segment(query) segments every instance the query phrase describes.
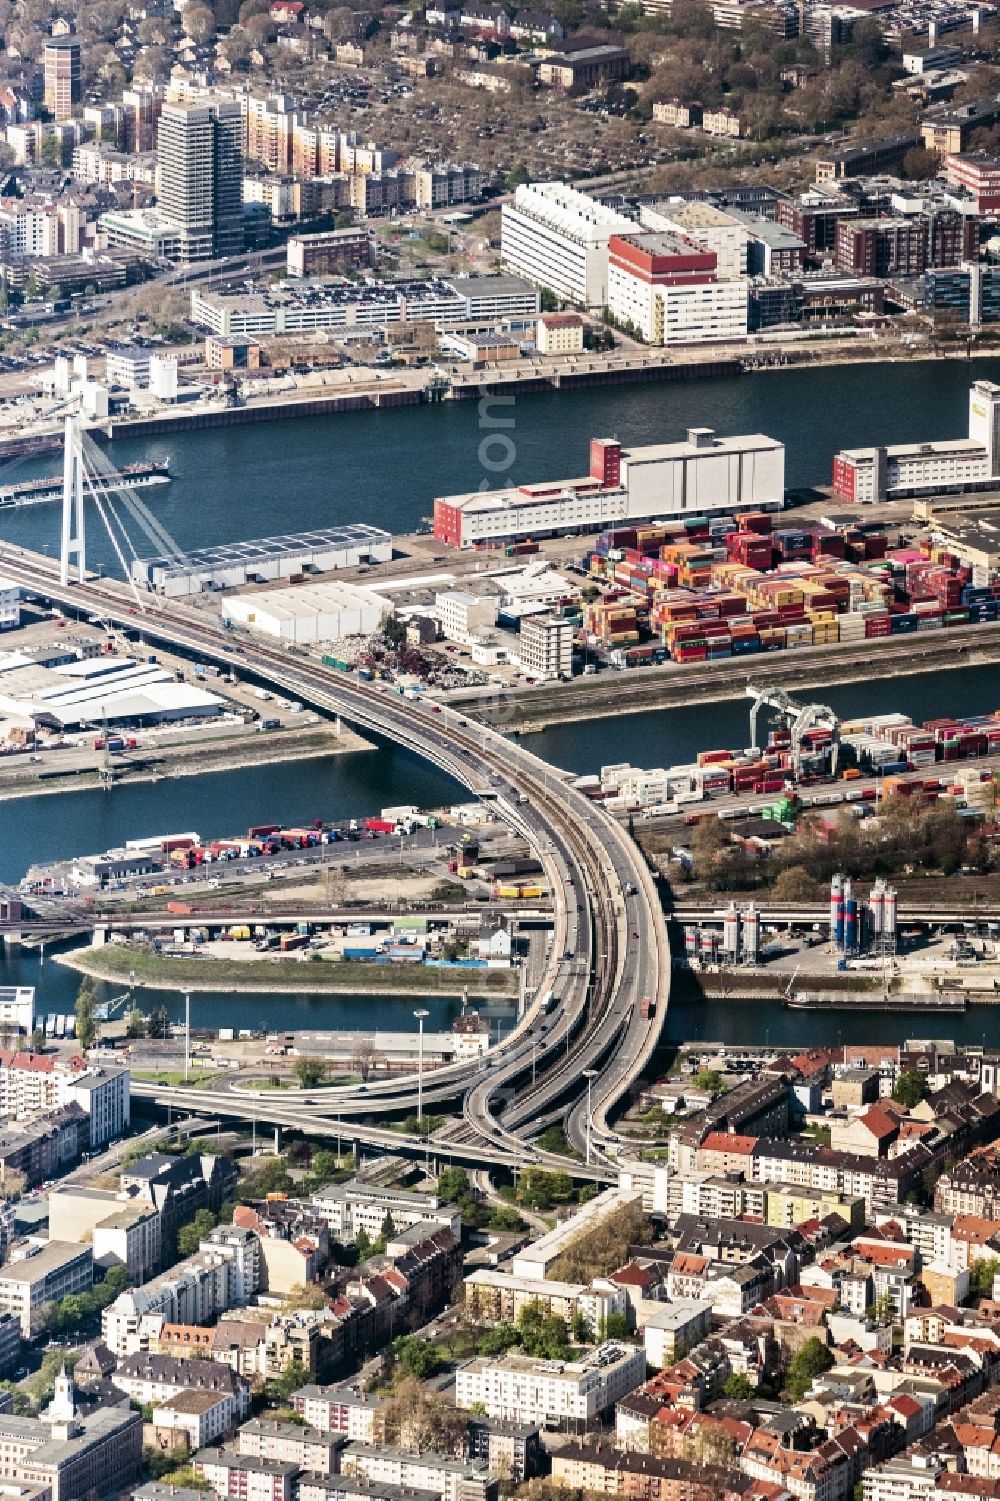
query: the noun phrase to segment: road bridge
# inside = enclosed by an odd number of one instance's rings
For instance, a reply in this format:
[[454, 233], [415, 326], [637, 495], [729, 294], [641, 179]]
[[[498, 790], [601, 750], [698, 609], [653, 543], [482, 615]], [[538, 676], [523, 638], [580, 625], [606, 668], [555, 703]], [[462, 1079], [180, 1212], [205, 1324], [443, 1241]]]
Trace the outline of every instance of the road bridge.
[[[51, 562], [7, 545], [0, 550], [0, 565], [11, 578], [68, 610], [100, 615], [141, 631], [148, 641], [228, 666], [237, 655], [241, 673], [328, 714], [341, 716], [364, 733], [389, 739], [434, 764], [477, 797], [491, 802], [510, 828], [523, 836], [541, 863], [553, 897], [554, 939], [537, 999], [492, 1058], [452, 1065], [446, 1082], [436, 1070], [435, 1085], [464, 1085], [465, 1117], [478, 1139], [472, 1149], [483, 1163], [487, 1147], [504, 1165], [538, 1158], [526, 1143], [532, 1116], [559, 1099], [571, 1106], [586, 1095], [591, 1101], [585, 1123], [603, 1141], [610, 1140], [608, 1118], [647, 1063], [656, 1045], [669, 998], [670, 959], [656, 882], [628, 833], [540, 758], [485, 724], [471, 724], [458, 711], [401, 699], [378, 684], [368, 684], [298, 655], [222, 629], [195, 607], [181, 601], [151, 601], [138, 619], [127, 590], [106, 580], [61, 584]], [[388, 1110], [413, 1090], [413, 1078], [343, 1088], [336, 1101], [337, 1112], [365, 1111], [374, 1097]], [[390, 1131], [379, 1144], [399, 1150], [399, 1137]], [[572, 1130], [580, 1132], [579, 1110], [571, 1115]], [[198, 1091], [198, 1109], [206, 1108], [205, 1092]], [[530, 1061], [532, 1081], [522, 1082]], [[281, 1102], [294, 1116], [295, 1102]]]

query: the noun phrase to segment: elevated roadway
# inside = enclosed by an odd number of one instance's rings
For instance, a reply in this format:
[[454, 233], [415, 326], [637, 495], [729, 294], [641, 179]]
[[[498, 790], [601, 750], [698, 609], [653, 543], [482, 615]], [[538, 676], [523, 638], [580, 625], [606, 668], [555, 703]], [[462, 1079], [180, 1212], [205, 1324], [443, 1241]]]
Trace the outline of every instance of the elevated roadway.
[[[527, 1144], [534, 1118], [558, 1102], [566, 1105], [575, 1134], [581, 1130], [580, 1101], [588, 1094], [586, 1072], [593, 1069], [591, 1133], [608, 1140], [608, 1119], [648, 1061], [657, 1042], [669, 996], [670, 958], [656, 883], [627, 832], [536, 755], [484, 724], [471, 724], [457, 711], [424, 705], [242, 634], [237, 638], [182, 602], [150, 600], [139, 619], [126, 589], [107, 580], [61, 585], [51, 562], [8, 545], [0, 550], [2, 572], [68, 610], [93, 613], [141, 631], [146, 639], [201, 659], [239, 667], [240, 672], [328, 714], [339, 715], [363, 732], [390, 740], [432, 763], [480, 799], [492, 802], [505, 824], [524, 837], [543, 866], [553, 900], [553, 943], [536, 999], [501, 1047], [487, 1061], [465, 1062], [434, 1072], [433, 1085], [464, 1092], [464, 1114], [481, 1161], [516, 1162], [539, 1156]], [[321, 1091], [325, 1109], [344, 1116], [394, 1110], [413, 1098], [413, 1076]], [[280, 1107], [259, 1099], [252, 1107], [289, 1115], [275, 1124], [300, 1124], [303, 1102], [284, 1091]], [[398, 1151], [400, 1135], [382, 1131], [380, 1145]], [[198, 1091], [199, 1110], [210, 1105], [205, 1091]], [[156, 1099], [166, 1103], [169, 1092], [157, 1086]], [[226, 1111], [234, 1111], [233, 1095], [224, 1094]]]

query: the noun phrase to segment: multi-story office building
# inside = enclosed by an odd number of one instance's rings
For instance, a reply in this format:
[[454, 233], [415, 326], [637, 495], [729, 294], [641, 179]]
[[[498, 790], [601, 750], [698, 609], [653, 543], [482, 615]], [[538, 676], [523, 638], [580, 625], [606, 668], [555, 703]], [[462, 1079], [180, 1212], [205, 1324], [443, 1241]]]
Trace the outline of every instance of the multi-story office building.
[[456, 1406], [467, 1409], [474, 1407], [490, 1417], [528, 1422], [548, 1422], [561, 1425], [589, 1424], [644, 1380], [646, 1364], [644, 1350], [610, 1343], [599, 1346], [579, 1361], [543, 1360], [512, 1353], [497, 1360], [479, 1356], [456, 1372]]
[[0, 1269], [0, 1312], [10, 1314], [18, 1319], [23, 1337], [27, 1339], [33, 1338], [42, 1329], [49, 1304], [89, 1289], [93, 1281], [93, 1257], [91, 1248], [54, 1241], [50, 1241], [39, 1249], [19, 1260], [9, 1262]]
[[290, 237], [287, 246], [287, 271], [290, 276], [307, 277], [342, 273], [346, 270], [368, 268], [375, 262], [375, 239], [366, 228], [348, 228]]
[[90, 1117], [91, 1146], [101, 1146], [127, 1128], [130, 1118], [130, 1075], [127, 1069], [103, 1065], [92, 1070], [80, 1056], [65, 1060], [37, 1053], [0, 1051], [0, 1115], [9, 1119], [25, 1119], [39, 1112], [51, 1111], [76, 1102]]
[[0, 1414], [0, 1478], [21, 1483], [30, 1495], [47, 1495], [51, 1501], [68, 1501], [81, 1496], [108, 1496], [126, 1491], [138, 1476], [142, 1453], [142, 1417], [138, 1412], [119, 1407], [100, 1406], [84, 1417], [77, 1414], [72, 1379], [63, 1372], [56, 1380], [53, 1400], [39, 1417], [24, 1417], [8, 1412]]
[[747, 281], [743, 278], [718, 279], [716, 252], [705, 249], [692, 239], [668, 232], [612, 235], [608, 245], [608, 309], [619, 322], [634, 328], [643, 340], [656, 345], [746, 338], [748, 311]]
[[521, 622], [518, 647], [518, 655], [523, 669], [529, 675], [544, 680], [568, 678], [572, 675], [573, 623], [567, 618], [557, 615], [534, 615], [524, 617]]
[[44, 85], [44, 98], [46, 107], [57, 121], [69, 118], [79, 111], [82, 100], [82, 73], [81, 48], [79, 40], [72, 36], [46, 38], [43, 53]]
[[156, 85], [135, 85], [122, 93], [122, 150], [134, 153], [145, 153], [155, 150], [157, 128], [163, 105], [162, 91]]
[[449, 163], [439, 166], [424, 166], [414, 171], [414, 189], [417, 208], [431, 209], [477, 201], [482, 197], [483, 177], [479, 167], [468, 163], [456, 164]]
[[153, 1204], [136, 1202], [113, 1190], [66, 1184], [56, 1186], [49, 1195], [49, 1233], [53, 1239], [80, 1244], [91, 1242], [95, 1258], [104, 1265], [117, 1264], [127, 1268], [135, 1285], [145, 1283], [159, 1270], [161, 1250], [161, 1220], [159, 1211]]
[[331, 1236], [342, 1243], [351, 1243], [362, 1229], [371, 1238], [379, 1237], [388, 1216], [397, 1233], [416, 1224], [426, 1224], [448, 1229], [457, 1237], [461, 1232], [461, 1217], [456, 1205], [442, 1203], [436, 1196], [353, 1181], [342, 1185], [327, 1187], [314, 1195], [311, 1201], [329, 1227]]
[[[0, 576], [0, 631], [19, 628], [20, 623], [20, 596], [21, 586], [8, 578]], [[34, 991], [31, 987], [29, 1004], [33, 1013]], [[18, 987], [17, 990], [27, 990], [29, 987]], [[5, 1018], [0, 1015], [0, 1022], [5, 1022]], [[12, 988], [6, 986], [5, 991]]]
[[243, 116], [239, 101], [216, 100], [209, 103], [168, 103], [163, 106], [157, 138], [159, 206], [161, 218], [178, 233], [179, 243], [176, 258], [184, 263], [237, 254], [243, 247]]
[[628, 217], [561, 182], [519, 185], [513, 202], [502, 206], [501, 257], [507, 267], [559, 296], [585, 307], [601, 307], [608, 301], [608, 241], [613, 234], [627, 234], [636, 227]]

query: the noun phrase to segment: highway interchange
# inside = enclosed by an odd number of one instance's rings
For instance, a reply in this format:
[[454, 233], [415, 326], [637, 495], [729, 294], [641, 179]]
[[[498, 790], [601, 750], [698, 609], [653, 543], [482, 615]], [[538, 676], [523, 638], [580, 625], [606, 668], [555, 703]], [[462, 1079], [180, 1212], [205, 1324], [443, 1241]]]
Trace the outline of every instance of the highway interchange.
[[[426, 758], [477, 797], [488, 800], [507, 827], [524, 838], [542, 864], [553, 899], [553, 938], [543, 979], [517, 1027], [483, 1060], [454, 1063], [424, 1076], [423, 1105], [450, 1103], [461, 1110], [461, 1122], [439, 1145], [374, 1124], [389, 1113], [415, 1111], [419, 1089], [416, 1075], [355, 1085], [245, 1097], [242, 1091], [197, 1091], [198, 1110], [331, 1136], [337, 1130], [370, 1147], [443, 1157], [472, 1165], [567, 1167], [567, 1158], [540, 1150], [532, 1141], [549, 1122], [564, 1120], [571, 1145], [594, 1162], [580, 1174], [607, 1181], [617, 1141], [611, 1114], [651, 1059], [669, 999], [670, 957], [656, 882], [627, 832], [525, 746], [446, 707], [435, 709], [251, 638], [225, 631], [187, 603], [149, 599], [138, 619], [127, 589], [106, 579], [61, 585], [50, 561], [8, 544], [0, 553], [4, 573], [63, 608], [141, 629], [144, 638], [204, 660], [230, 665], [237, 654], [240, 673]], [[135, 1082], [132, 1094], [190, 1111], [191, 1091]]]

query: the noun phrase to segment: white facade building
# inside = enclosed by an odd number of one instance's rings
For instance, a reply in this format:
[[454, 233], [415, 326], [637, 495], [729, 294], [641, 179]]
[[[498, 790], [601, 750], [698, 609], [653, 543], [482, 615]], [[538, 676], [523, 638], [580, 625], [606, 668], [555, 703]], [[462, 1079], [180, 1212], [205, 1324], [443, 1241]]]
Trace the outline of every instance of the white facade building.
[[472, 641], [495, 626], [497, 618], [497, 602], [495, 598], [477, 596], [463, 590], [451, 590], [435, 595], [435, 607], [439, 615], [443, 635], [450, 640], [463, 645], [470, 645]]
[[748, 324], [748, 283], [745, 278], [721, 279], [716, 253], [686, 235], [671, 231], [651, 231], [613, 236], [609, 242], [607, 305], [611, 314], [621, 324], [633, 327], [645, 342], [656, 345], [746, 339]]
[[567, 356], [584, 352], [584, 323], [582, 317], [575, 313], [549, 313], [539, 316], [536, 328], [536, 346], [539, 353], [546, 356]]
[[30, 1339], [36, 1336], [43, 1328], [49, 1304], [60, 1301], [63, 1297], [88, 1290], [93, 1284], [93, 1257], [91, 1248], [57, 1241], [50, 1241], [19, 1261], [9, 1262], [0, 1269], [0, 1313], [8, 1313], [18, 1320], [23, 1338]]
[[574, 624], [569, 618], [553, 615], [533, 615], [522, 618], [519, 636], [518, 657], [525, 673], [543, 680], [547, 680], [571, 677]]
[[[33, 986], [0, 986], [0, 1028], [7, 1030], [16, 1030], [30, 1037], [34, 1024], [34, 1010], [35, 990]], [[0, 621], [2, 621], [2, 584], [0, 584]]]
[[346, 1475], [355, 1475], [376, 1485], [385, 1485], [435, 1494], [441, 1497], [441, 1501], [463, 1501], [474, 1492], [475, 1484], [486, 1485], [490, 1478], [488, 1469], [482, 1462], [470, 1461], [432, 1452], [413, 1454], [384, 1444], [374, 1445], [352, 1442], [341, 1451], [340, 1472]]
[[229, 1308], [244, 1305], [260, 1286], [261, 1245], [255, 1233], [218, 1225], [202, 1243], [196, 1254], [140, 1287], [129, 1289], [102, 1311], [102, 1339], [118, 1358], [137, 1352], [162, 1323], [208, 1324]]
[[54, 204], [32, 205], [14, 200], [6, 200], [0, 206], [0, 237], [5, 243], [7, 255], [28, 257], [50, 257], [59, 254], [59, 218]]
[[563, 183], [537, 183], [518, 186], [513, 203], [502, 205], [501, 256], [503, 263], [514, 272], [568, 300], [584, 307], [601, 307], [607, 302], [608, 240], [613, 233], [629, 233], [635, 226], [629, 218]]
[[464, 1410], [480, 1406], [490, 1418], [528, 1423], [590, 1423], [643, 1382], [646, 1368], [645, 1352], [639, 1348], [606, 1342], [579, 1361], [545, 1360], [511, 1353], [500, 1359], [476, 1358], [456, 1372], [456, 1405]]
[[[468, 547], [484, 542], [592, 531], [639, 520], [750, 509], [779, 509], [784, 503], [784, 445], [762, 433], [720, 439], [709, 429], [690, 429], [686, 441], [624, 449], [614, 439], [593, 440], [591, 475], [567, 481], [474, 492], [434, 499], [434, 535], [447, 546]], [[600, 445], [601, 459], [593, 456]]]
[[613, 265], [609, 268], [608, 309], [617, 320], [635, 325], [645, 342], [656, 345], [680, 344], [745, 339], [748, 329], [748, 293], [746, 281], [733, 280], [684, 285], [652, 285]]
[[[128, 1069], [109, 1065], [90, 1068], [82, 1058], [59, 1059], [51, 1055], [26, 1052], [0, 1053], [0, 1118], [22, 1119], [75, 1102], [90, 1116], [91, 1147], [98, 1147], [124, 1132], [130, 1122], [130, 1075]], [[20, 1022], [29, 1014], [26, 1001], [12, 1000], [12, 1016]]]
[[981, 379], [970, 388], [969, 438], [922, 443], [842, 450], [834, 459], [833, 486], [835, 493], [858, 504], [872, 504], [881, 499], [992, 487], [1000, 476], [1000, 385]]
[[128, 1068], [100, 1065], [66, 1080], [63, 1092], [63, 1103], [77, 1102], [88, 1115], [90, 1122], [90, 1149], [97, 1149], [124, 1133], [130, 1123], [130, 1074]]
[[672, 231], [685, 235], [716, 255], [718, 277], [727, 279], [746, 278], [748, 269], [748, 248], [750, 233], [746, 224], [713, 205], [695, 200], [668, 201], [640, 206], [640, 223], [649, 230]]
[[419, 1223], [426, 1223], [451, 1230], [457, 1239], [461, 1233], [461, 1215], [456, 1206], [442, 1203], [436, 1196], [364, 1183], [350, 1182], [342, 1185], [332, 1185], [314, 1194], [311, 1201], [329, 1225], [331, 1236], [342, 1243], [352, 1242], [362, 1229], [372, 1239], [379, 1237], [388, 1214], [397, 1233]]
[[351, 636], [373, 634], [391, 609], [385, 600], [373, 591], [350, 583], [324, 582], [231, 597], [225, 601], [225, 612], [227, 617], [259, 633], [294, 643], [314, 643], [341, 639]]
[[20, 585], [5, 576], [0, 575], [0, 631], [15, 629], [20, 626]]

